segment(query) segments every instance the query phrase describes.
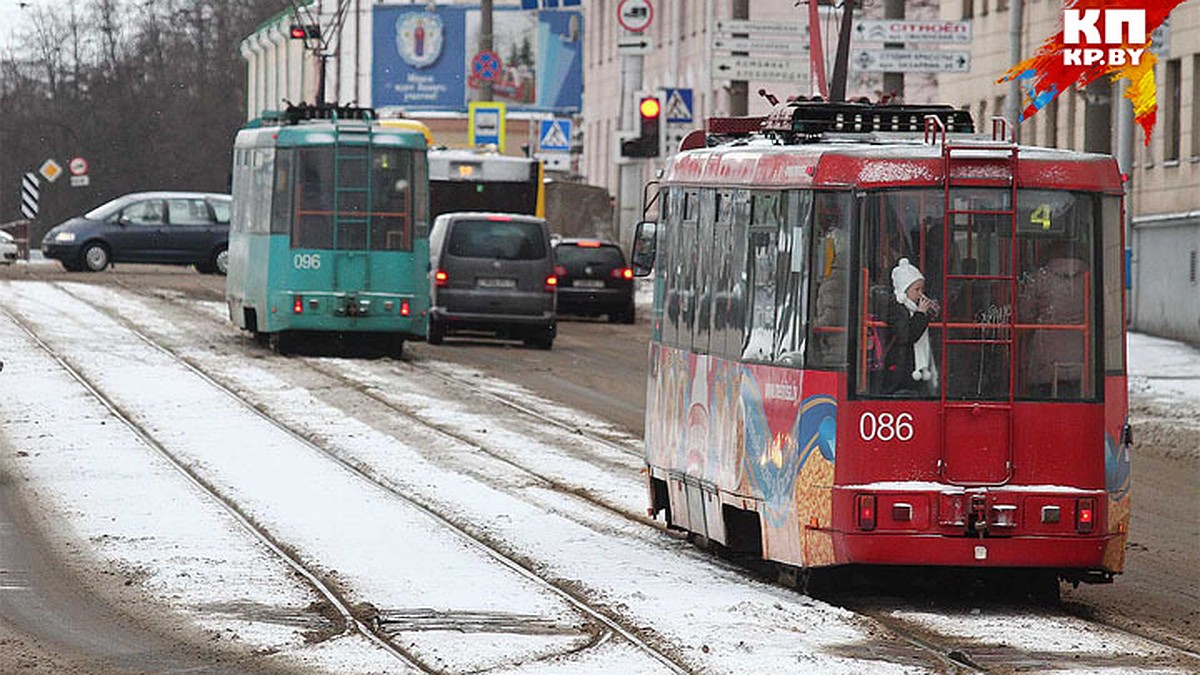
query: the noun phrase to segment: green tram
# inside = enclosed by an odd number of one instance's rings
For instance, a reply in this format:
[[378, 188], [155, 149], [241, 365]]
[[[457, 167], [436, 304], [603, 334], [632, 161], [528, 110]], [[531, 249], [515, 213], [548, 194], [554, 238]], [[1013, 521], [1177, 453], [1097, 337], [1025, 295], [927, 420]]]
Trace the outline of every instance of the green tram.
[[429, 185], [425, 135], [416, 130], [380, 127], [368, 108], [299, 105], [251, 121], [236, 136], [233, 166], [233, 202], [226, 295], [230, 320], [281, 354], [293, 350], [299, 339], [319, 333], [338, 335], [346, 346], [381, 340], [385, 348], [398, 357], [406, 339], [424, 339], [429, 305], [428, 276]]

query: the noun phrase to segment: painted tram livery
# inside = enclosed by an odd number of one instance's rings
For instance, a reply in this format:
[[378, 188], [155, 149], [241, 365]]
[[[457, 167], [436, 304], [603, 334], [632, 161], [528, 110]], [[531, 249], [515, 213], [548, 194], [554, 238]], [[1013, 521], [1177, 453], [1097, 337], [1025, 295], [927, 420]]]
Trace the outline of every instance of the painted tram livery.
[[[694, 132], [668, 164], [659, 185], [659, 221], [639, 225], [634, 260], [655, 270], [655, 294], [645, 435], [651, 513], [731, 550], [803, 569], [857, 564], [1016, 569], [1044, 581], [1106, 582], [1122, 569], [1130, 510], [1123, 280], [1122, 181], [1111, 157], [1014, 145], [1002, 120], [994, 120], [992, 137], [976, 136], [968, 112], [943, 107], [794, 101], [778, 104], [766, 118], [710, 119], [708, 133]], [[932, 358], [924, 376], [897, 371], [890, 350], [907, 348], [888, 312], [909, 311], [896, 299], [892, 272], [903, 258], [922, 272], [930, 305], [927, 333]]]
[[406, 339], [425, 337], [428, 308], [428, 266], [429, 190], [425, 136], [420, 130], [382, 127], [367, 108], [301, 105], [251, 121], [237, 136], [234, 153], [233, 202], [226, 295], [231, 321], [279, 351], [288, 351], [297, 338], [307, 333], [335, 333], [352, 339], [383, 338], [399, 354]]

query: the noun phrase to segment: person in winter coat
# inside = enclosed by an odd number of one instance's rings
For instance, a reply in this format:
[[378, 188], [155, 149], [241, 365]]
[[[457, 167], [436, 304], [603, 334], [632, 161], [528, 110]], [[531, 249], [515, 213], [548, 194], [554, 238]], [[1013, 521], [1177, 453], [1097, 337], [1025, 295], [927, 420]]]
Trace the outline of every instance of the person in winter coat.
[[1054, 325], [1058, 327], [1035, 330], [1029, 346], [1026, 375], [1026, 381], [1034, 396], [1042, 398], [1071, 398], [1079, 396], [1084, 366], [1084, 331], [1065, 326], [1083, 327], [1087, 321], [1085, 303], [1088, 266], [1083, 261], [1071, 256], [1065, 245], [1057, 244], [1051, 247], [1047, 261], [1037, 272], [1026, 288], [1020, 307], [1021, 319], [1026, 323]]
[[906, 258], [901, 258], [891, 272], [895, 301], [889, 305], [886, 319], [893, 343], [885, 358], [885, 389], [890, 393], [932, 394], [938, 386], [938, 374], [929, 337], [928, 322], [937, 311], [937, 305], [924, 294], [924, 275]]

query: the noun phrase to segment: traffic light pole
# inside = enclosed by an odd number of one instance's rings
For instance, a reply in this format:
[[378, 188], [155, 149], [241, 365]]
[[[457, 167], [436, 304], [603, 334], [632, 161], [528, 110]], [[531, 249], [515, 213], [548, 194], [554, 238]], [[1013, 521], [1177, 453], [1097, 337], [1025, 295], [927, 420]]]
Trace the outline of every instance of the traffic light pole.
[[[636, 160], [618, 161], [618, 190], [617, 201], [618, 205], [617, 222], [619, 244], [626, 247], [631, 246], [633, 230], [642, 217], [641, 202], [643, 175], [643, 162]], [[640, 55], [621, 55], [621, 76], [622, 84], [620, 110], [620, 130], [632, 134], [637, 132], [640, 121], [635, 110], [635, 98], [642, 87], [644, 57]], [[620, 158], [620, 143], [614, 143], [614, 158]]]

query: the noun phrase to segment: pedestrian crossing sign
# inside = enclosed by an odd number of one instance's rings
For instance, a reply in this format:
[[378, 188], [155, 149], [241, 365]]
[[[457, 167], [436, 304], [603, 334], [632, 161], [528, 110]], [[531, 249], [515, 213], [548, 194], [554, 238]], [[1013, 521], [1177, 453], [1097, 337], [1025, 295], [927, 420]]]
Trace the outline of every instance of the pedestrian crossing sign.
[[693, 90], [689, 88], [663, 88], [663, 94], [665, 117], [667, 123], [677, 123], [690, 125], [694, 123], [693, 100]]
[[541, 120], [539, 126], [539, 148], [543, 151], [569, 151], [571, 145], [572, 123], [569, 119], [556, 118], [549, 120]]

